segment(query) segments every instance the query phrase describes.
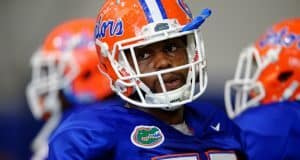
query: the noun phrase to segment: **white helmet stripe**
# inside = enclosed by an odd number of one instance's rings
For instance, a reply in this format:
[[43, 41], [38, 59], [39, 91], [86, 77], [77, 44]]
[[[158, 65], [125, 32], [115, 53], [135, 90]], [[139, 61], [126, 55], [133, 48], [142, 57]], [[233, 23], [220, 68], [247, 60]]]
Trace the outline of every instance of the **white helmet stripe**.
[[149, 22], [152, 23], [150, 22], [162, 21], [162, 20], [167, 18], [164, 8], [162, 8], [161, 1], [159, 0], [140, 0], [140, 2], [144, 10], [145, 14], [146, 15]]

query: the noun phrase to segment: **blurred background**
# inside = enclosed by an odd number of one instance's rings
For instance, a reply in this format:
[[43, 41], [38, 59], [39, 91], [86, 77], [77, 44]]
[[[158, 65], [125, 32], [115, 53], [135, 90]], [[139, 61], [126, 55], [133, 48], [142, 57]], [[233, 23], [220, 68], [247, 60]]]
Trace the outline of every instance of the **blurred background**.
[[[28, 159], [31, 153], [29, 148], [30, 142], [44, 122], [34, 120], [28, 107], [25, 97], [25, 88], [30, 79], [31, 74], [30, 63], [30, 56], [37, 50], [43, 39], [54, 26], [68, 19], [82, 17], [95, 17], [98, 9], [102, 4], [104, 0], [28, 0], [24, 1], [20, 0], [0, 0], [0, 7], [1, 28], [0, 37], [1, 53], [0, 62], [0, 71], [1, 75], [0, 82], [0, 159]], [[208, 89], [201, 98], [223, 107], [223, 88], [225, 81], [233, 77], [238, 56], [241, 49], [251, 43], [271, 25], [286, 18], [300, 16], [300, 0], [242, 0], [186, 0], [195, 16], [204, 8], [212, 8], [213, 14], [203, 26], [203, 31], [208, 62]]]

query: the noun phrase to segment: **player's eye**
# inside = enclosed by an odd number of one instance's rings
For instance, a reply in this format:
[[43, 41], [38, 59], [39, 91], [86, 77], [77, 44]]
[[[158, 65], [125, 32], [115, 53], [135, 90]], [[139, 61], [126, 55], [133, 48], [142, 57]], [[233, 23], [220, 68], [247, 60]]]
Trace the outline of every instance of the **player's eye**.
[[137, 61], [142, 61], [148, 59], [151, 55], [151, 51], [146, 49], [143, 49], [136, 52], [136, 57]]
[[169, 53], [176, 52], [178, 48], [178, 45], [175, 43], [167, 43], [164, 47], [164, 49], [163, 47], [164, 52]]

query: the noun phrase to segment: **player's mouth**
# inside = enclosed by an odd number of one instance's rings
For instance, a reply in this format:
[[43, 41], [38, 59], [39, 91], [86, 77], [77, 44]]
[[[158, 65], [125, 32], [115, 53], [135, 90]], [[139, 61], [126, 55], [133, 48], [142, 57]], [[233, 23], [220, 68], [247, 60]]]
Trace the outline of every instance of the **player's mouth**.
[[170, 91], [178, 88], [182, 86], [183, 84], [183, 82], [181, 78], [180, 77], [180, 76], [171, 75], [169, 76], [164, 76], [163, 78], [165, 86], [167, 91]]

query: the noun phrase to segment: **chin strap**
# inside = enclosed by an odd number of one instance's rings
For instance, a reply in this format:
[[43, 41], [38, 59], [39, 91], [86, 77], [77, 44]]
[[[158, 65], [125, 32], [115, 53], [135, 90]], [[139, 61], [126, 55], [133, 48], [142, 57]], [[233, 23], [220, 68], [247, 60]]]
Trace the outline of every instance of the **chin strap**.
[[38, 134], [33, 141], [31, 145], [31, 148], [33, 152], [33, 157], [30, 159], [35, 160], [46, 159], [48, 155], [48, 144], [49, 138], [54, 129], [57, 127], [61, 119], [61, 115], [60, 113], [56, 113], [56, 114], [51, 115], [50, 119], [49, 119]]
[[161, 108], [168, 111], [170, 111], [175, 110], [181, 107], [181, 105], [177, 106], [172, 106], [171, 103], [178, 102], [179, 102], [185, 99], [189, 96], [189, 93], [190, 85], [188, 85], [186, 84], [179, 88], [168, 92], [163, 93], [151, 94], [147, 94], [145, 95], [145, 99], [147, 103], [156, 104], [169, 104], [169, 107]]
[[281, 100], [286, 100], [290, 98], [294, 95], [296, 90], [298, 89], [300, 84], [296, 81], [293, 81], [290, 85], [290, 86], [286, 88], [281, 98]]

